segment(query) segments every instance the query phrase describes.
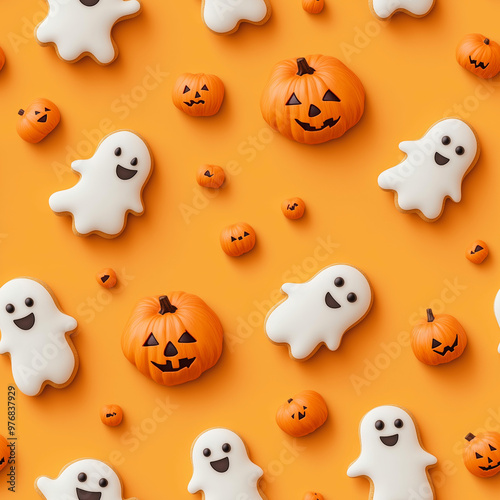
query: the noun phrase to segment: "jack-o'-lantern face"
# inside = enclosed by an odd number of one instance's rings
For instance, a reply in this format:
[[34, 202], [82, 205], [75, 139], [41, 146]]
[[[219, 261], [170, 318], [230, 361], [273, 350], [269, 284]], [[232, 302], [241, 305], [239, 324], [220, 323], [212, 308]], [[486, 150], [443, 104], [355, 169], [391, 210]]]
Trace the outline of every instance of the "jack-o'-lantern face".
[[356, 124], [363, 114], [365, 93], [359, 78], [340, 61], [332, 57], [317, 55], [304, 58], [286, 60], [275, 66], [271, 79], [263, 94], [261, 101], [261, 108], [264, 119], [276, 130], [291, 139], [308, 144], [319, 144], [339, 137]]
[[247, 223], [237, 223], [223, 229], [220, 236], [221, 247], [226, 254], [233, 257], [238, 257], [250, 251], [254, 248], [256, 240], [256, 234], [254, 229]]
[[17, 123], [17, 133], [26, 141], [32, 143], [38, 143], [51, 132], [58, 124], [60, 120], [60, 114], [59, 110], [55, 104], [47, 99], [35, 99], [26, 109], [21, 109], [17, 112], [21, 117]]
[[114, 404], [109, 404], [111, 405], [106, 405], [101, 408], [100, 415], [101, 421], [106, 425], [111, 427], [115, 427], [121, 424], [123, 417], [123, 412], [122, 408], [118, 405]]
[[463, 67], [477, 76], [486, 79], [496, 76], [500, 70], [500, 46], [499, 44], [480, 34], [475, 33], [466, 35], [460, 42], [456, 51], [456, 57], [459, 64]]
[[198, 74], [191, 74], [187, 73], [180, 76], [174, 85], [173, 96], [173, 101], [176, 107], [191, 116], [211, 116], [216, 114], [219, 110], [222, 104], [224, 96], [224, 86], [222, 81], [216, 75]]
[[305, 203], [301, 198], [295, 197], [288, 199], [284, 200], [281, 205], [282, 212], [287, 219], [296, 220], [302, 218], [305, 212]]
[[473, 474], [479, 477], [492, 477], [500, 472], [500, 434], [493, 432], [485, 432], [476, 436], [469, 434], [464, 438], [468, 441], [463, 453], [464, 462], [468, 470]]
[[10, 449], [8, 446], [8, 442], [4, 437], [0, 435], [0, 471], [7, 466], [10, 454]]
[[176, 385], [198, 378], [202, 373], [215, 365], [219, 358], [222, 350], [223, 331], [218, 317], [198, 296], [181, 292], [175, 292], [168, 295], [143, 299], [136, 307], [122, 338], [122, 348], [126, 357], [144, 374], [160, 384], [169, 386]]
[[476, 240], [466, 251], [466, 258], [470, 261], [476, 264], [480, 264], [485, 260], [489, 253], [489, 250], [487, 245], [484, 241], [480, 240]]

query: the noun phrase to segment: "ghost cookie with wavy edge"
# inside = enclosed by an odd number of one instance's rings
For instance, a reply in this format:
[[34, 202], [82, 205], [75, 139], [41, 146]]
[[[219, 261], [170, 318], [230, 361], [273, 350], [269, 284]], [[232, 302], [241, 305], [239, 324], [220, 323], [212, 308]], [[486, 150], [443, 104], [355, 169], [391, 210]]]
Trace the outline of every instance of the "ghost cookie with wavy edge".
[[390, 18], [396, 13], [401, 12], [417, 18], [424, 17], [431, 11], [434, 6], [435, 0], [370, 0], [370, 7], [374, 15], [381, 20], [386, 20]]

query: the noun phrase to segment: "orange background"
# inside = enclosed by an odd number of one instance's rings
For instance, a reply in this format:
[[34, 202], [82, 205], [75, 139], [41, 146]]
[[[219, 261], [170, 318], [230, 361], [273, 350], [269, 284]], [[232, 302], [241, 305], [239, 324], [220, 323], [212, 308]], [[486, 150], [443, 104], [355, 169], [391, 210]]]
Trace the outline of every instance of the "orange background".
[[[254, 461], [265, 470], [264, 490], [269, 499], [300, 498], [307, 489], [321, 491], [327, 499], [369, 497], [368, 481], [348, 478], [345, 471], [359, 453], [358, 423], [373, 406], [398, 403], [416, 416], [425, 448], [439, 458], [432, 475], [439, 500], [494, 497], [500, 485], [500, 476], [484, 481], [467, 473], [460, 456], [465, 434], [484, 428], [500, 430], [498, 329], [493, 313], [500, 236], [498, 120], [499, 81], [483, 82], [455, 63], [455, 45], [464, 34], [477, 31], [499, 41], [500, 4], [492, 0], [471, 3], [439, 0], [431, 14], [420, 20], [401, 14], [384, 24], [373, 17], [366, 1], [330, 1], [321, 16], [306, 15], [298, 0], [273, 0], [273, 16], [264, 27], [244, 25], [231, 37], [215, 36], [201, 22], [199, 0], [185, 2], [143, 1], [142, 15], [118, 25], [113, 32], [121, 54], [111, 66], [103, 67], [88, 59], [72, 65], [59, 60], [53, 48], [38, 46], [32, 32], [47, 10], [43, 0], [4, 3], [0, 20], [0, 41], [8, 60], [0, 75], [1, 139], [1, 282], [26, 274], [49, 283], [65, 311], [80, 323], [74, 339], [82, 363], [75, 381], [65, 390], [48, 389], [34, 399], [18, 393], [17, 496], [23, 499], [38, 498], [32, 483], [38, 475], [56, 476], [65, 464], [81, 457], [94, 457], [114, 463], [126, 486], [126, 495], [141, 498], [192, 498], [186, 487], [191, 476], [190, 445], [200, 432], [214, 426], [227, 426], [242, 435]], [[159, 386], [143, 376], [122, 356], [119, 337], [138, 298], [181, 289], [201, 296], [220, 315], [227, 339], [220, 363], [196, 382], [173, 388]], [[275, 61], [319, 52], [338, 57], [360, 76], [368, 94], [364, 119], [342, 138], [320, 146], [299, 145], [269, 131], [259, 112], [259, 97]], [[74, 185], [78, 177], [68, 168], [73, 159], [90, 156], [103, 135], [120, 128], [134, 129], [147, 139], [155, 156], [155, 171], [145, 191], [146, 215], [130, 218], [125, 233], [115, 240], [72, 235], [70, 218], [54, 216], [47, 203], [51, 193]], [[286, 348], [270, 344], [263, 331], [264, 314], [279, 298], [278, 288], [285, 281], [304, 281], [324, 267], [337, 262], [353, 264], [367, 273], [376, 297], [370, 315], [347, 335], [336, 353], [323, 349], [305, 364], [290, 359]], [[468, 120], [478, 133], [483, 154], [464, 183], [462, 203], [448, 202], [443, 216], [437, 223], [426, 223], [417, 216], [401, 214], [394, 207], [392, 195], [377, 188], [377, 174], [402, 160], [398, 142], [418, 138], [436, 121], [449, 114]], [[408, 345], [408, 331], [427, 306], [455, 315], [467, 330], [470, 344], [462, 358], [449, 365], [430, 367], [418, 363]], [[176, 76], [185, 71], [215, 73], [223, 79], [228, 93], [220, 113], [212, 119], [194, 119], [175, 109], [169, 96]], [[329, 405], [330, 417], [323, 429], [298, 441], [284, 435], [273, 420], [280, 403], [304, 388], [320, 391]], [[37, 97], [47, 97], [59, 105], [63, 121], [53, 134], [37, 146], [25, 143], [16, 135], [17, 110]], [[259, 234], [256, 250], [238, 260], [223, 255], [218, 240], [221, 227], [244, 219]], [[195, 184], [195, 171], [202, 162], [225, 166], [228, 182], [215, 196]], [[114, 430], [103, 426], [98, 417], [102, 403], [119, 403], [127, 413], [123, 424]], [[5, 356], [0, 358], [0, 432], [5, 434], [7, 386], [11, 383], [10, 360]], [[303, 221], [287, 221], [279, 211], [282, 199], [300, 195], [308, 205]], [[465, 248], [477, 238], [485, 239], [493, 254], [478, 267], [464, 259]], [[121, 285], [108, 293], [99, 287], [93, 275], [107, 265], [117, 269]], [[0, 478], [1, 496], [7, 488], [5, 469]], [[160, 404], [169, 404], [167, 420]], [[159, 69], [156, 80], [148, 75]]]

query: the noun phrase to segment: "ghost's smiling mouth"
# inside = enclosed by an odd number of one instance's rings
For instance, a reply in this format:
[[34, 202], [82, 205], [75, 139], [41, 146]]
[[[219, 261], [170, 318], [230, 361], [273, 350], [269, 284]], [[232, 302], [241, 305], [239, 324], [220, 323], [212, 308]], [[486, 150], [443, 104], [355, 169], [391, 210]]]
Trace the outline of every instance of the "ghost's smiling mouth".
[[137, 174], [138, 170], [128, 169], [118, 164], [116, 168], [116, 173], [117, 177], [121, 180], [129, 180], [132, 178]]
[[32, 312], [30, 314], [22, 318], [15, 320], [13, 320], [14, 324], [19, 328], [26, 331], [31, 329], [34, 326], [35, 322], [35, 316]]
[[165, 364], [161, 364], [151, 361], [151, 363], [161, 371], [165, 373], [166, 372], [177, 372], [185, 368], [189, 368], [195, 360], [197, 358], [193, 357], [194, 358], [179, 358], [179, 366], [176, 368], [173, 367], [172, 361], [167, 360]]
[[205, 102], [204, 100], [200, 100], [196, 101], [193, 100], [189, 101], [184, 101], [184, 105], [185, 104], [190, 107], [191, 107], [196, 104], [205, 104]]
[[101, 492], [92, 492], [76, 488], [76, 492], [78, 499], [79, 500], [100, 500], [101, 496]]
[[399, 439], [399, 434], [393, 434], [395, 435], [387, 436], [380, 436], [380, 439], [385, 446], [391, 447], [396, 445]]
[[310, 132], [321, 131], [328, 127], [331, 128], [335, 126], [337, 124], [341, 117], [340, 116], [336, 119], [330, 118], [324, 121], [322, 126], [318, 128], [311, 126], [309, 123], [303, 122], [297, 119], [295, 119], [296, 123], [303, 129], [306, 131]]
[[215, 461], [210, 462], [211, 467], [217, 472], [220, 473], [225, 473], [229, 468], [230, 463], [228, 457], [225, 457], [225, 458]]
[[329, 291], [325, 296], [325, 302], [328, 307], [334, 309], [340, 308], [341, 306], [333, 297], [330, 293]]
[[500, 462], [499, 462], [495, 465], [491, 465], [486, 467], [482, 466], [479, 466], [480, 469], [484, 471], [488, 471], [499, 467], [500, 466]]
[[436, 152], [434, 156], [435, 163], [441, 166], [445, 165], [446, 164], [450, 161], [449, 158], [446, 157], [437, 152]]
[[432, 345], [433, 349], [433, 353], [434, 352], [442, 356], [445, 356], [447, 352], [454, 352], [455, 349], [458, 345], [458, 336], [457, 334], [454, 343], [450, 346], [445, 346], [443, 350], [439, 351], [433, 347], [438, 347], [442, 344], [440, 343], [434, 339]]

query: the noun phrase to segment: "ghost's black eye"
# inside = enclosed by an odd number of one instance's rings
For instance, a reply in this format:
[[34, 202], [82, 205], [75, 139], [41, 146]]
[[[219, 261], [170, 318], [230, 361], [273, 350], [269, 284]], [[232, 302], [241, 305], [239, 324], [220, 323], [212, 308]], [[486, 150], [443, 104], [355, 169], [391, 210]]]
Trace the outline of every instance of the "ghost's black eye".
[[7, 304], [5, 308], [8, 313], [10, 314], [14, 313], [15, 309], [14, 305], [12, 304]]
[[84, 482], [87, 480], [87, 475], [84, 473], [80, 473], [78, 476], [78, 481], [83, 483]]
[[25, 301], [25, 305], [28, 307], [32, 307], [34, 305], [34, 301], [31, 297], [27, 297]]
[[356, 294], [351, 292], [351, 293], [348, 294], [347, 297], [348, 302], [353, 303], [357, 301], [357, 296]]
[[138, 164], [138, 160], [135, 156], [130, 162], [130, 163], [132, 166], [136, 166]]
[[445, 145], [449, 145], [451, 142], [451, 140], [449, 136], [443, 136], [442, 139], [442, 144]]
[[336, 277], [338, 278], [335, 278], [334, 283], [336, 287], [342, 287], [345, 283], [344, 279], [340, 277]]
[[323, 101], [331, 101], [340, 102], [340, 100], [331, 90], [327, 90], [323, 98]]
[[286, 104], [287, 105], [298, 105], [302, 104], [298, 99], [294, 92], [289, 99]]
[[394, 426], [399, 429], [403, 427], [404, 424], [402, 420], [400, 419], [396, 419], [394, 422]]
[[458, 146], [455, 150], [456, 154], [459, 155], [463, 155], [465, 153], [465, 149], [461, 146]]
[[222, 451], [225, 453], [229, 453], [231, 450], [231, 446], [227, 443], [226, 443], [222, 445]]
[[122, 151], [120, 147], [116, 148], [114, 152], [115, 156], [120, 156], [122, 152]]
[[101, 478], [99, 481], [99, 486], [103, 488], [107, 486], [108, 484], [108, 480], [104, 478]]
[[183, 91], [184, 94], [190, 91], [190, 88], [187, 86], [186, 85]]
[[383, 421], [381, 420], [377, 420], [375, 423], [375, 427], [378, 431], [382, 431], [384, 429], [385, 425]]
[[209, 448], [205, 448], [203, 451], [203, 455], [208, 458], [211, 454], [211, 450]]

